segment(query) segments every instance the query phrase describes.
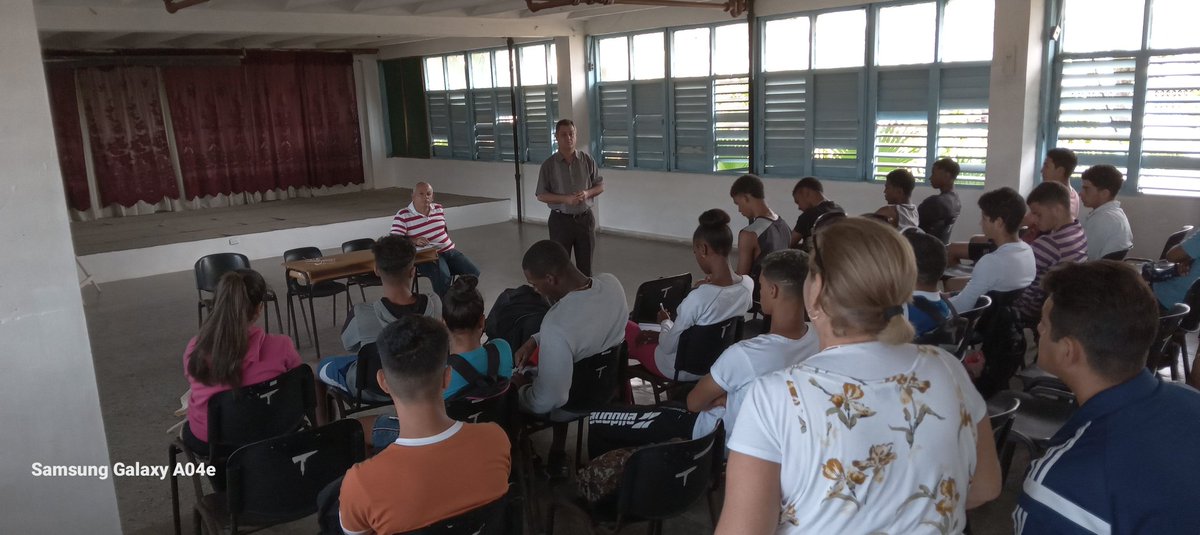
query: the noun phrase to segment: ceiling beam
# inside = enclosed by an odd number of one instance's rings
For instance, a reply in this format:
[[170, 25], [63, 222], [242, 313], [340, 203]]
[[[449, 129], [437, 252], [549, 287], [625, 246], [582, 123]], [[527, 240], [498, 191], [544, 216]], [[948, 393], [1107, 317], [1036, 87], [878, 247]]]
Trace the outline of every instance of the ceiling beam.
[[478, 0], [427, 0], [419, 5], [413, 10], [413, 14], [418, 15], [424, 15], [461, 9], [477, 6], [482, 3]]
[[472, 9], [468, 12], [470, 16], [485, 16], [508, 12], [523, 11], [527, 11], [527, 6], [524, 0], [503, 0], [499, 1], [494, 1], [484, 5]]
[[190, 10], [172, 15], [161, 9], [105, 7], [39, 5], [35, 8], [39, 31], [210, 33], [262, 35], [279, 34], [310, 34], [316, 36], [364, 35], [445, 37], [541, 37], [573, 35], [580, 31], [580, 27], [562, 21], [506, 19], [435, 16], [410, 16], [322, 13], [234, 12], [214, 9]]
[[615, 6], [605, 9], [597, 8], [585, 9], [581, 9], [570, 12], [567, 16], [567, 20], [573, 20], [635, 12], [658, 9], [661, 9], [656, 6], [629, 5], [625, 6]]

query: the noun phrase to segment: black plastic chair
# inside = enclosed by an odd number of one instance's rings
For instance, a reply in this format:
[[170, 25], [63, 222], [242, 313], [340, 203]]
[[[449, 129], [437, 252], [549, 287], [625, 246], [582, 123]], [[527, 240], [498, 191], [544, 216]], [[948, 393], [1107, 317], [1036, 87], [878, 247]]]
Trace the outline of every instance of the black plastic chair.
[[[647, 534], [662, 535], [663, 521], [681, 515], [702, 496], [708, 492], [713, 471], [714, 442], [716, 431], [704, 437], [687, 441], [671, 442], [640, 447], [626, 460], [616, 498], [616, 533], [632, 522], [649, 521]], [[557, 507], [554, 502], [548, 516], [547, 533], [553, 533], [554, 517]], [[594, 523], [596, 510], [591, 510]]]
[[[995, 402], [989, 400], [987, 403], [988, 415], [992, 429], [997, 453], [1001, 452], [1006, 444], [1016, 418], [1016, 414], [1021, 404], [1021, 399], [1016, 397], [1008, 397], [1001, 399], [994, 398]], [[1007, 472], [1006, 467], [1002, 466], [1002, 482], [1006, 479]]]
[[1123, 261], [1131, 251], [1133, 247], [1131, 245], [1130, 247], [1117, 251], [1112, 252], [1102, 256], [1102, 260], [1108, 260]]
[[985, 295], [978, 298], [973, 308], [960, 312], [947, 320], [947, 324], [926, 334], [916, 338], [915, 343], [937, 345], [944, 348], [960, 360], [962, 360], [975, 334], [980, 319], [992, 305], [992, 300], [989, 296]]
[[1027, 450], [1031, 459], [1036, 459], [1042, 455], [1053, 437], [1069, 419], [1078, 408], [1071, 393], [1043, 387], [1038, 387], [1029, 392], [1001, 391], [987, 401], [990, 407], [1011, 407], [1015, 402], [1019, 404], [1001, 452], [1002, 483], [1005, 480], [1011, 466], [1016, 445], [1021, 445]]
[[508, 429], [508, 416], [510, 408], [509, 400], [510, 398], [509, 389], [499, 394], [484, 398], [461, 397], [449, 400], [445, 403], [447, 415], [454, 420], [469, 423], [476, 423], [491, 422], [499, 424], [503, 428]]
[[[315, 413], [316, 404], [313, 371], [306, 363], [271, 380], [216, 394], [208, 401], [208, 455], [203, 456], [191, 451], [181, 439], [177, 438], [171, 443], [168, 450], [174, 527], [177, 535], [181, 532], [178, 479], [174, 471], [180, 452], [192, 463], [204, 458], [210, 465], [224, 465], [230, 454], [243, 445], [286, 434], [316, 422]], [[201, 476], [193, 476], [195, 496], [202, 496]]]
[[512, 532], [509, 528], [509, 522], [516, 519], [510, 518], [510, 498], [506, 495], [499, 499], [466, 512], [462, 514], [416, 530], [404, 532], [398, 535], [505, 535]]
[[[1184, 303], [1177, 303], [1169, 310], [1160, 314], [1158, 330], [1148, 353], [1147, 366], [1154, 374], [1163, 367], [1169, 367], [1172, 380], [1179, 380], [1176, 363], [1179, 358], [1183, 348], [1174, 342], [1184, 319], [1191, 312], [1191, 307]], [[1185, 367], [1184, 378], [1190, 370], [1187, 366], [1186, 353], [1182, 358]]]
[[687, 329], [681, 334], [676, 354], [675, 371], [671, 379], [662, 378], [639, 365], [631, 365], [629, 368], [631, 377], [636, 377], [650, 384], [656, 403], [661, 403], [661, 395], [675, 388], [695, 384], [695, 381], [683, 381], [679, 376], [681, 372], [699, 376], [707, 375], [711, 368], [723, 351], [741, 339], [744, 322], [743, 316], [736, 316], [711, 325], [695, 325]]
[[[365, 292], [364, 287], [374, 287], [383, 285], [381, 280], [376, 274], [365, 274], [348, 277], [347, 286], [358, 286], [360, 289], [360, 294], [364, 302], [366, 302]], [[362, 238], [344, 242], [341, 247], [343, 253], [346, 253], [363, 250], [371, 250], [377, 240], [370, 238]]]
[[675, 311], [692, 288], [692, 273], [686, 273], [644, 282], [638, 287], [630, 316], [631, 321], [638, 323], [658, 323], [657, 318], [660, 307], [669, 311]]
[[[1191, 225], [1183, 225], [1180, 230], [1174, 232], [1168, 236], [1158, 259], [1162, 260], [1166, 259], [1167, 254], [1172, 248], [1181, 243], [1186, 236], [1194, 227]], [[1145, 258], [1129, 257], [1124, 260], [1133, 263], [1151, 263], [1155, 261]]]
[[[217, 253], [204, 256], [197, 260], [194, 266], [194, 273], [198, 298], [198, 325], [203, 326], [204, 312], [213, 306], [213, 300], [211, 296], [215, 291], [220, 279], [225, 273], [239, 269], [252, 269], [249, 260], [245, 255], [238, 253]], [[273, 303], [278, 323], [282, 331], [283, 324], [276, 294], [269, 286], [264, 300]], [[263, 313], [265, 330], [269, 332], [269, 314]]]
[[[1196, 279], [1190, 287], [1184, 298], [1184, 303], [1190, 307], [1190, 311], [1182, 318], [1175, 337], [1175, 343], [1179, 349], [1179, 354], [1183, 364], [1185, 380], [1191, 377], [1193, 364], [1189, 364], [1189, 350], [1187, 344], [1187, 335], [1197, 333], [1200, 329], [1200, 279]], [[1200, 347], [1197, 347], [1197, 355], [1200, 355]]]
[[355, 369], [355, 391], [347, 393], [336, 387], [327, 388], [326, 401], [330, 418], [343, 418], [356, 413], [393, 404], [389, 395], [380, 388], [377, 381], [377, 372], [383, 367], [375, 343], [362, 344], [357, 354]]
[[[347, 285], [333, 281], [326, 281], [315, 284], [305, 284], [292, 277], [290, 273], [285, 272], [285, 279], [287, 283], [287, 307], [291, 326], [294, 330], [293, 339], [298, 341], [298, 327], [296, 327], [295, 308], [293, 304], [293, 296], [299, 299], [301, 313], [305, 320], [306, 329], [309, 329], [309, 318], [304, 315], [303, 302], [307, 299], [309, 303], [309, 309], [308, 316], [311, 316], [311, 328], [310, 337], [319, 357], [320, 353], [313, 298], [333, 297], [333, 324], [337, 326], [337, 316], [336, 295], [345, 292], [348, 311], [350, 307], [350, 296]], [[318, 247], [304, 247], [285, 251], [283, 257], [285, 262], [321, 258], [323, 255]]]
[[313, 430], [306, 430], [257, 442], [241, 447], [229, 457], [227, 473], [227, 490], [203, 496], [194, 509], [194, 527], [199, 534], [203, 525], [209, 534], [223, 533], [226, 525], [234, 535], [245, 525], [261, 528], [293, 521], [317, 513], [317, 496], [329, 483], [343, 476], [348, 469], [366, 457], [362, 426], [355, 420], [342, 420]]

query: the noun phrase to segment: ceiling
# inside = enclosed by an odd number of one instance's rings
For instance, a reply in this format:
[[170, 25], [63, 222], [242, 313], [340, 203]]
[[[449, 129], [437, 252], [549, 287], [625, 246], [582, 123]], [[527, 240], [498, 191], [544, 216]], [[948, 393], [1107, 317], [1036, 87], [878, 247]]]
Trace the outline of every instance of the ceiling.
[[511, 37], [533, 38], [576, 34], [587, 19], [664, 8], [633, 5], [592, 6], [584, 5], [550, 9], [531, 14], [523, 0], [212, 0], [168, 15], [161, 0], [35, 0], [40, 37], [44, 50], [94, 50], [144, 48], [233, 48], [375, 49], [435, 39]]

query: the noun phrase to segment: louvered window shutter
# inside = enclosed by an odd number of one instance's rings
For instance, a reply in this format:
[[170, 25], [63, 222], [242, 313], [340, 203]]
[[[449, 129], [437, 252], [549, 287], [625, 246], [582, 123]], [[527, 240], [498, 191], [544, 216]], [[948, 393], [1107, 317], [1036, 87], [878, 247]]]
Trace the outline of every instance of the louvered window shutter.
[[878, 99], [874, 139], [874, 151], [873, 174], [876, 180], [882, 180], [888, 172], [898, 168], [906, 168], [919, 178], [925, 175], [928, 141], [929, 69], [920, 70], [882, 71], [878, 73]]
[[450, 143], [450, 112], [448, 95], [444, 92], [427, 92], [429, 123], [432, 153], [434, 157], [446, 158], [451, 156]]
[[1136, 60], [1132, 57], [1069, 59], [1063, 61], [1059, 98], [1057, 146], [1074, 150], [1079, 159], [1078, 172], [1097, 164], [1110, 164], [1124, 170], [1128, 167], [1134, 95]]
[[473, 155], [473, 149], [472, 120], [465, 91], [453, 91], [447, 93], [449, 104], [450, 132], [450, 139], [451, 157], [461, 159], [471, 159]]
[[859, 73], [849, 73], [819, 73], [814, 75], [814, 115], [813, 174], [819, 177], [842, 178], [859, 178], [858, 154], [861, 143], [861, 102]]
[[472, 92], [474, 106], [473, 137], [475, 148], [475, 160], [496, 160], [497, 133], [496, 122], [495, 93], [491, 90], [477, 90]]
[[940, 79], [937, 149], [939, 157], [952, 157], [962, 167], [957, 183], [969, 185], [983, 185], [985, 173], [988, 140], [990, 65], [969, 67], [952, 67], [942, 69]]
[[633, 157], [632, 166], [636, 168], [666, 170], [665, 109], [664, 82], [659, 80], [648, 82], [637, 82], [633, 84]]
[[1147, 89], [1142, 137], [1141, 167], [1138, 183], [1139, 191], [1159, 194], [1194, 195], [1200, 190], [1200, 142], [1195, 138], [1200, 130], [1200, 54], [1151, 56], [1148, 67]]
[[808, 154], [807, 147], [808, 80], [804, 73], [792, 72], [767, 74], [762, 77], [764, 100], [763, 124], [764, 150], [763, 158], [765, 175], [795, 176], [804, 174]]
[[713, 128], [712, 93], [710, 80], [706, 79], [692, 80], [678, 80], [673, 82], [674, 104], [674, 137], [676, 160], [676, 168], [680, 170], [706, 173], [713, 171], [714, 161], [712, 145], [713, 137]]
[[597, 86], [600, 111], [600, 165], [615, 168], [626, 168], [630, 166], [631, 141], [630, 136], [630, 87], [628, 83], [608, 83]]

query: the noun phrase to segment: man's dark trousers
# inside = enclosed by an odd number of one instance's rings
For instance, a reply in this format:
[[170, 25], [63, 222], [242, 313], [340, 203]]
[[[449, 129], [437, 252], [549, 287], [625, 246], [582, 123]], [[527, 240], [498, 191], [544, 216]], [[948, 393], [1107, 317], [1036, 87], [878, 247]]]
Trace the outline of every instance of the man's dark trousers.
[[549, 234], [550, 239], [562, 245], [567, 251], [569, 255], [574, 253], [577, 268], [584, 274], [590, 277], [592, 273], [592, 258], [595, 245], [595, 234], [596, 222], [591, 209], [583, 213], [573, 215], [556, 210], [552, 210], [548, 220]]

